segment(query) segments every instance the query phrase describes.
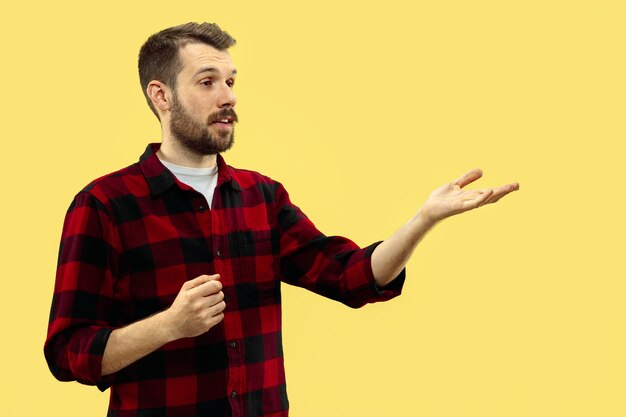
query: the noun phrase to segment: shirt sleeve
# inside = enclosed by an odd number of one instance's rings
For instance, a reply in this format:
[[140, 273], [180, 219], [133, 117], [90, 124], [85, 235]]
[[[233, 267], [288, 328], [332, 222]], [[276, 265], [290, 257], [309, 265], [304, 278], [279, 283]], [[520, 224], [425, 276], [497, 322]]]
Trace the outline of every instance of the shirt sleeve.
[[115, 251], [111, 236], [111, 222], [102, 203], [87, 192], [81, 192], [75, 198], [67, 212], [64, 224], [60, 246], [55, 285], [50, 314], [47, 337], [44, 347], [45, 358], [53, 375], [61, 381], [76, 381], [90, 385], [97, 385], [102, 390], [108, 388], [115, 376], [101, 377], [101, 367], [103, 352], [110, 334], [112, 332], [111, 319], [114, 285], [113, 272], [115, 260]]
[[290, 201], [288, 194], [281, 184], [277, 182], [276, 195], [277, 211], [280, 234], [280, 257], [282, 278], [284, 282], [305, 288], [323, 296], [339, 301], [353, 308], [357, 308], [369, 303], [385, 301], [400, 295], [405, 279], [405, 269], [387, 285], [381, 288], [376, 285], [371, 264], [371, 256], [375, 249], [382, 241], [376, 242], [362, 249], [349, 239], [339, 236], [327, 236], [320, 232], [302, 211]]

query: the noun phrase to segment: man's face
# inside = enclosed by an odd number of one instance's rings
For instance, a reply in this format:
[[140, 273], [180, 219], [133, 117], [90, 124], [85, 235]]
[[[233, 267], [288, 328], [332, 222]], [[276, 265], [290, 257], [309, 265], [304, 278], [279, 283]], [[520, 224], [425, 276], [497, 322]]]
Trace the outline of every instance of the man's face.
[[170, 111], [170, 132], [175, 140], [192, 152], [203, 155], [208, 155], [226, 151], [232, 147], [234, 140], [234, 124], [238, 119], [233, 107], [237, 101], [233, 91], [236, 71], [229, 53], [225, 51], [220, 51], [208, 45], [195, 43], [184, 46], [179, 52], [180, 57], [183, 67], [177, 78], [177, 88], [173, 91], [172, 104]]

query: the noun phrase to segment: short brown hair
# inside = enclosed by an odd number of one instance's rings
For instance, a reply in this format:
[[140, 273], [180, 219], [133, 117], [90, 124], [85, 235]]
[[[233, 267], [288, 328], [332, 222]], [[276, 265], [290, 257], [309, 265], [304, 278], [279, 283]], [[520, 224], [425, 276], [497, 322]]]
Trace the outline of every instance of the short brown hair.
[[182, 70], [182, 64], [179, 57], [179, 49], [190, 43], [203, 43], [223, 51], [234, 45], [237, 41], [215, 23], [196, 23], [192, 22], [165, 29], [149, 37], [140, 49], [138, 66], [141, 86], [145, 97], [151, 109], [159, 119], [158, 113], [147, 93], [147, 85], [154, 80], [158, 80], [175, 90], [178, 73]]

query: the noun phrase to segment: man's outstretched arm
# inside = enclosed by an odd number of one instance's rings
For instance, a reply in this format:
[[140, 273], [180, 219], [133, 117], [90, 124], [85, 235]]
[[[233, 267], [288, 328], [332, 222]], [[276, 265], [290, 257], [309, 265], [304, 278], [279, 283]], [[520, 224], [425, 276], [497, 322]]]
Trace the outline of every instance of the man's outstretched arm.
[[519, 189], [519, 183], [513, 183], [494, 188], [486, 188], [478, 190], [465, 190], [464, 187], [480, 178], [482, 174], [481, 169], [474, 169], [453, 182], [437, 188], [412, 218], [408, 222], [376, 248], [372, 255], [372, 268], [377, 285], [382, 288], [390, 282], [402, 271], [419, 242], [438, 222], [448, 217], [468, 211], [483, 205], [496, 202], [509, 193]]

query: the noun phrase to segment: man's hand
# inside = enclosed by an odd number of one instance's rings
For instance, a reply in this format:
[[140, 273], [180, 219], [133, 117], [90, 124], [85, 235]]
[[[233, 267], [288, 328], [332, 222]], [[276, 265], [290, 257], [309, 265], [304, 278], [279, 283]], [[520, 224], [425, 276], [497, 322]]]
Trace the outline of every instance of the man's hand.
[[486, 188], [478, 190], [465, 190], [462, 188], [482, 177], [482, 170], [478, 169], [474, 169], [465, 174], [455, 181], [438, 188], [432, 192], [429, 198], [420, 209], [420, 213], [424, 219], [428, 224], [433, 225], [446, 218], [481, 206], [487, 204], [496, 202], [509, 193], [519, 189], [519, 183], [513, 183], [494, 188]]
[[178, 339], [196, 336], [204, 333], [221, 321], [224, 316], [223, 311], [225, 307], [222, 285], [219, 281], [220, 275], [203, 275], [184, 283], [172, 305], [166, 310], [124, 327], [113, 330], [108, 340], [103, 354], [101, 374], [106, 375], [116, 372], [159, 348], [165, 344]]
[[202, 275], [183, 284], [179, 293], [170, 308], [163, 312], [166, 320], [168, 330], [174, 340], [181, 338], [197, 336], [206, 332], [220, 322], [224, 316], [223, 312], [225, 308], [224, 295], [221, 290], [222, 286], [219, 280], [220, 276], [216, 275]]
[[495, 188], [487, 188], [480, 190], [463, 190], [464, 187], [480, 178], [483, 172], [479, 169], [474, 169], [453, 182], [440, 187], [433, 191], [425, 203], [407, 223], [386, 240], [376, 247], [372, 255], [372, 268], [377, 285], [382, 288], [394, 279], [403, 269], [417, 245], [430, 230], [440, 221], [446, 218], [481, 206], [485, 204], [496, 202], [503, 197], [511, 192], [519, 189], [519, 183], [513, 183]]

